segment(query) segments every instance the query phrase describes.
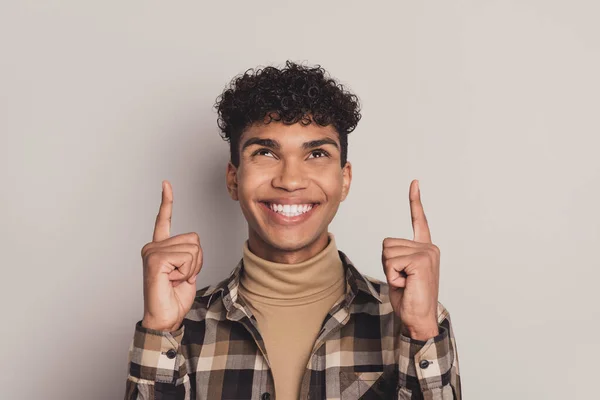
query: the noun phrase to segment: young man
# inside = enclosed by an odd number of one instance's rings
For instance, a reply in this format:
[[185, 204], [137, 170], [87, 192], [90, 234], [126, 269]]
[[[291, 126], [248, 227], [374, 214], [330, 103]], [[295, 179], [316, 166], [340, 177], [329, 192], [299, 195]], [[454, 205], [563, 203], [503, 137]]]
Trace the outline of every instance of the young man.
[[144, 268], [144, 316], [135, 327], [125, 399], [262, 399], [462, 399], [457, 349], [448, 312], [438, 300], [440, 251], [431, 238], [416, 179], [408, 190], [415, 239], [385, 238], [382, 247], [382, 262], [387, 282], [361, 275], [344, 252], [337, 250], [334, 236], [327, 230], [341, 202], [348, 196], [353, 171], [347, 159], [347, 137], [360, 120], [358, 98], [328, 76], [322, 68], [302, 66], [288, 61], [283, 69], [271, 67], [249, 71], [233, 80], [217, 101], [218, 124], [230, 145], [230, 157], [225, 178], [231, 199], [238, 201], [248, 224], [248, 238], [242, 249], [242, 258], [227, 280], [196, 292], [196, 278], [202, 266], [202, 251], [197, 233], [169, 236], [173, 196], [171, 185], [164, 180], [162, 198], [152, 241], [141, 248]]

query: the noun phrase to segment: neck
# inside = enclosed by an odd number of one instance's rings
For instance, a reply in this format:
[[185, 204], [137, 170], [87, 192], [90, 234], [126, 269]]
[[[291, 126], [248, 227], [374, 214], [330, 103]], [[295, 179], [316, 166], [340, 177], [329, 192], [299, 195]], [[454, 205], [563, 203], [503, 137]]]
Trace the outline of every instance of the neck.
[[247, 293], [253, 295], [262, 302], [282, 302], [281, 305], [292, 305], [315, 301], [342, 285], [344, 276], [343, 264], [340, 258], [333, 235], [328, 233], [328, 243], [324, 249], [314, 256], [299, 263], [289, 264], [278, 263], [266, 260], [253, 253], [248, 246], [248, 242], [244, 243], [243, 256], [244, 267], [241, 276], [241, 284]]
[[317, 237], [318, 238], [310, 243], [299, 248], [296, 248], [292, 245], [287, 248], [277, 248], [261, 239], [255, 232], [251, 231], [247, 243], [249, 250], [254, 254], [262, 259], [276, 263], [285, 264], [295, 264], [303, 262], [315, 256], [326, 248], [330, 239], [330, 235], [326, 230]]

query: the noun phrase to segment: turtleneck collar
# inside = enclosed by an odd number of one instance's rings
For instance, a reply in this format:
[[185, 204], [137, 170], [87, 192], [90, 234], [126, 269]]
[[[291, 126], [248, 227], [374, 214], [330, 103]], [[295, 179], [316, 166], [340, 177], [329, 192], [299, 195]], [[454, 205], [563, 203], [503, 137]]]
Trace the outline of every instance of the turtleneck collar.
[[344, 281], [344, 268], [338, 252], [333, 233], [328, 233], [329, 243], [323, 250], [311, 258], [300, 263], [292, 264], [285, 264], [272, 262], [259, 257], [250, 251], [246, 240], [243, 247], [243, 267], [240, 279], [240, 284], [245, 292], [249, 294], [257, 301], [273, 304], [286, 305], [298, 305], [316, 301], [336, 290]]

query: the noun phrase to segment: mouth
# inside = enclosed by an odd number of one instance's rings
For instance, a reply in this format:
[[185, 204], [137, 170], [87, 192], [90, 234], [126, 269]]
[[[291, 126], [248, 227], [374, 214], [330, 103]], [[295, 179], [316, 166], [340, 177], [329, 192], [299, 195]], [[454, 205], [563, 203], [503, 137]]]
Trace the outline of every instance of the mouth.
[[261, 207], [267, 211], [267, 215], [275, 221], [279, 223], [290, 224], [303, 222], [313, 214], [315, 209], [321, 204], [319, 203], [289, 204], [280, 204], [268, 202], [264, 202], [260, 201]]

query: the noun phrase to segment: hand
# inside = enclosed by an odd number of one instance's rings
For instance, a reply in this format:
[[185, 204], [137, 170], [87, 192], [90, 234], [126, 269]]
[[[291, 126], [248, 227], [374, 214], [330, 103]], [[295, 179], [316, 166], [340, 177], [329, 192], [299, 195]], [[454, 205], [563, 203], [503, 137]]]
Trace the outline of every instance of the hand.
[[412, 180], [409, 192], [409, 197], [414, 240], [387, 238], [383, 241], [382, 261], [390, 292], [390, 300], [394, 311], [403, 323], [403, 333], [415, 339], [426, 340], [439, 334], [437, 319], [437, 313], [439, 282], [440, 249], [432, 243], [428, 224], [421, 201], [418, 180]]
[[163, 331], [173, 331], [178, 329], [183, 321], [184, 317], [190, 310], [196, 294], [196, 281], [197, 275], [202, 268], [203, 256], [198, 233], [189, 233], [170, 237], [170, 232], [173, 198], [172, 187], [168, 181], [163, 181], [162, 201], [156, 220], [152, 242], [147, 243], [141, 250], [141, 255], [143, 260], [144, 294], [144, 316], [142, 322], [142, 327]]

